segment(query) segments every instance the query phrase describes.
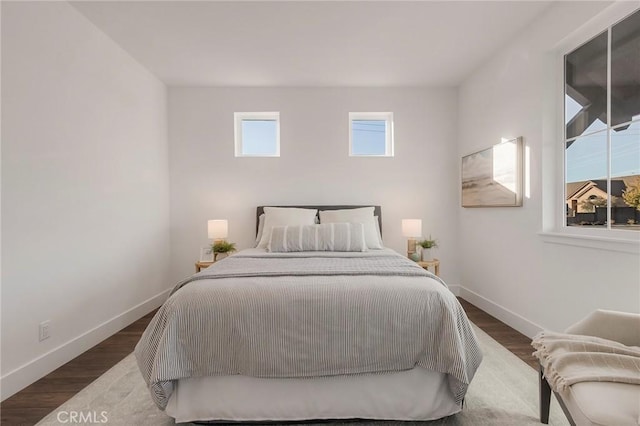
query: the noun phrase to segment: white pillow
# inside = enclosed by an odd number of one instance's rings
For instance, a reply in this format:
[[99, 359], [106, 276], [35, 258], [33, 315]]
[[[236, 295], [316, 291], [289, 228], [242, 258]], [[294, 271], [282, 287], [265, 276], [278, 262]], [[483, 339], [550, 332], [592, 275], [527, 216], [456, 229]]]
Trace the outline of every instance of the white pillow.
[[365, 208], [360, 208], [337, 210], [321, 210], [319, 213], [321, 223], [343, 222], [358, 223], [364, 224], [365, 239], [368, 249], [382, 249], [383, 247], [381, 239], [379, 236], [379, 228], [378, 223], [374, 216], [374, 207], [363, 207]]
[[263, 213], [259, 215], [258, 226], [257, 234], [256, 238], [255, 245], [257, 247], [261, 239], [264, 227], [264, 222], [265, 214]]
[[329, 251], [354, 252], [362, 252], [367, 250], [364, 235], [364, 226], [360, 223], [325, 223], [327, 224], [296, 226], [279, 226], [273, 227], [267, 250], [273, 252]]
[[268, 207], [264, 207], [264, 211], [265, 215], [263, 231], [260, 241], [257, 246], [259, 248], [267, 248], [269, 240], [271, 235], [271, 231], [274, 226], [282, 226], [311, 225], [315, 224], [315, 218], [317, 214], [317, 209], [290, 208]]
[[382, 246], [384, 246], [384, 243], [382, 239], [380, 225], [379, 218], [378, 216], [374, 216], [374, 220], [376, 225], [376, 229], [378, 238], [381, 243]]

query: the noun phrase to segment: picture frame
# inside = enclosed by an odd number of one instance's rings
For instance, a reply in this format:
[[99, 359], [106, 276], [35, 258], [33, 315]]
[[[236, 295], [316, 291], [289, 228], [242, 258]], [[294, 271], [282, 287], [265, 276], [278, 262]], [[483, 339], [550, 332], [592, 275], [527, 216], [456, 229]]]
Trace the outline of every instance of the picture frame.
[[524, 146], [522, 137], [517, 137], [492, 146], [488, 148], [462, 157], [461, 172], [461, 207], [520, 207], [523, 203], [523, 156]]
[[214, 254], [212, 249], [209, 245], [209, 247], [205, 247], [201, 248], [200, 253], [200, 257], [199, 261], [202, 262], [213, 262], [214, 260]]

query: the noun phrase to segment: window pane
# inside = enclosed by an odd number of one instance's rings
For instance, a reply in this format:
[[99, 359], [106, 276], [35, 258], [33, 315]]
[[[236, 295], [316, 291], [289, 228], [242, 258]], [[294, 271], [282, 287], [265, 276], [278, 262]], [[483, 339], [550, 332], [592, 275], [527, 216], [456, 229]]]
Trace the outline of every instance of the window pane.
[[352, 155], [386, 155], [386, 120], [352, 120]]
[[264, 120], [242, 119], [242, 155], [273, 155], [277, 154], [277, 121], [273, 120]]
[[612, 27], [611, 74], [611, 125], [613, 126], [631, 121], [633, 117], [640, 118], [640, 10]]
[[565, 58], [565, 97], [570, 97], [572, 101], [578, 104], [578, 113], [565, 109], [565, 117], [570, 118], [566, 125], [566, 140], [583, 134], [587, 131], [604, 129], [607, 122], [607, 33], [606, 31], [569, 54]]
[[565, 178], [566, 186], [566, 206], [567, 226], [594, 226], [605, 227], [607, 218], [607, 131], [602, 131], [594, 134], [578, 138], [573, 141], [566, 143], [566, 174]]
[[640, 121], [636, 121], [624, 130], [620, 129], [612, 131], [611, 140], [611, 164], [612, 176], [611, 183], [612, 205], [612, 224], [616, 228], [635, 230], [640, 230], [640, 194]]

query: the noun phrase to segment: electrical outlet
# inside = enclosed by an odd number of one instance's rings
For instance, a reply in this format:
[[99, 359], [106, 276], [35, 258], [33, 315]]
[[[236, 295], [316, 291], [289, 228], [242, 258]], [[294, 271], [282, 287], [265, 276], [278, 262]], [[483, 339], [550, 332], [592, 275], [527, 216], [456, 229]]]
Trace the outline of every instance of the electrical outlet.
[[46, 321], [41, 322], [39, 326], [39, 341], [42, 341], [49, 338], [50, 336], [50, 320], [46, 320]]

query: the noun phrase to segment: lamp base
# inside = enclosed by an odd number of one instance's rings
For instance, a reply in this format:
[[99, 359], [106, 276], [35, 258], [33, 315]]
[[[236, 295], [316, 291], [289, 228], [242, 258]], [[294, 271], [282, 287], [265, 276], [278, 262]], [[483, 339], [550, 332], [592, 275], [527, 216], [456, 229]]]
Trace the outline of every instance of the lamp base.
[[408, 239], [407, 248], [407, 257], [411, 258], [411, 255], [417, 251], [417, 240], [412, 238], [410, 239]]

